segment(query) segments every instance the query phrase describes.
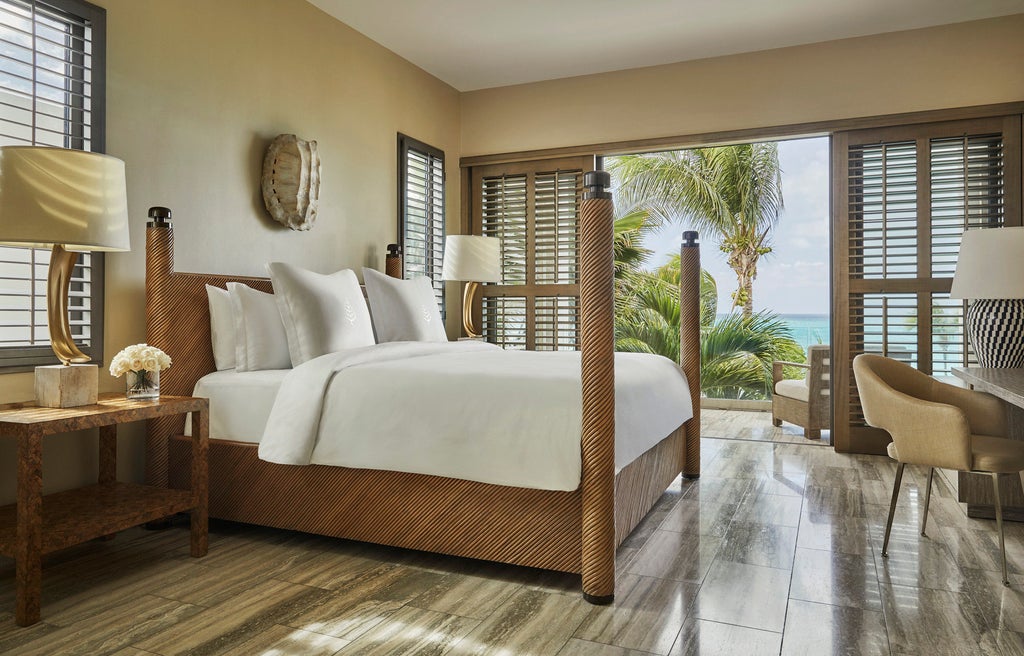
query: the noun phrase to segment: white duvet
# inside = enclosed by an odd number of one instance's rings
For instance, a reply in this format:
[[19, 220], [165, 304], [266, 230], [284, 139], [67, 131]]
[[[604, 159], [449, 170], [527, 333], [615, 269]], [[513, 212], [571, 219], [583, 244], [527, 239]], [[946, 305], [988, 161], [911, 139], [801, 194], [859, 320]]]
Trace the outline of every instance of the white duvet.
[[[411, 472], [538, 489], [573, 490], [579, 486], [581, 470], [580, 438], [581, 424], [580, 358], [577, 352], [506, 351], [484, 342], [465, 341], [446, 343], [388, 343], [325, 355], [302, 364], [286, 374], [277, 394], [259, 446], [260, 459], [287, 465], [318, 464]], [[616, 464], [620, 469], [693, 416], [686, 379], [674, 363], [658, 355], [616, 354]]]

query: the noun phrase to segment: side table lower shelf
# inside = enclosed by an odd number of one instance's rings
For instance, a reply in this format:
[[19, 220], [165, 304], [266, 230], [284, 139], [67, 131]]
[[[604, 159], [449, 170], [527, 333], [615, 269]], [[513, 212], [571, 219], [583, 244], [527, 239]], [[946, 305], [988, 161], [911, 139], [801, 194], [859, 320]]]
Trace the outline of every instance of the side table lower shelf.
[[[42, 498], [42, 553], [46, 554], [136, 526], [195, 508], [197, 504], [190, 490], [164, 489], [126, 482], [116, 482], [111, 484], [99, 484], [47, 495]], [[13, 504], [0, 507], [0, 555], [15, 557], [17, 507]]]

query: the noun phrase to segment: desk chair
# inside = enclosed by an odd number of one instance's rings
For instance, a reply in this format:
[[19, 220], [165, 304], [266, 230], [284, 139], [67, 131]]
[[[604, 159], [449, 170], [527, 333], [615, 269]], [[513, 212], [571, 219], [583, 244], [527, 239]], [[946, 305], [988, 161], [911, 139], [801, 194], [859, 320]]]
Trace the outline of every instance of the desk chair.
[[1005, 408], [1000, 400], [990, 395], [942, 383], [904, 363], [877, 355], [860, 354], [853, 361], [855, 378], [865, 419], [868, 424], [888, 431], [894, 441], [888, 445], [887, 452], [898, 464], [881, 554], [886, 558], [892, 523], [905, 464], [928, 466], [929, 470], [920, 534], [925, 534], [934, 469], [938, 467], [989, 475], [993, 483], [996, 519], [1002, 562], [1003, 584], [1008, 585], [999, 480], [1001, 474], [1020, 474], [1024, 469], [1024, 442], [1008, 439]]

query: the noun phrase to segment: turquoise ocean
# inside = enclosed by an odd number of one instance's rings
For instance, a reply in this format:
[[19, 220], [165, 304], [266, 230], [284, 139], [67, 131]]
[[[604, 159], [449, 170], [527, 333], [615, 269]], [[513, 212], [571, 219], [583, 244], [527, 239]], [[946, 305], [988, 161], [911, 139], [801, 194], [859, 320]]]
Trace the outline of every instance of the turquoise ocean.
[[788, 325], [794, 339], [806, 349], [807, 346], [818, 344], [828, 344], [830, 340], [830, 325], [829, 314], [782, 314], [778, 317]]
[[830, 322], [829, 315], [799, 314], [784, 314], [779, 316], [790, 328], [794, 339], [806, 349], [807, 346], [818, 344], [828, 344], [830, 340]]

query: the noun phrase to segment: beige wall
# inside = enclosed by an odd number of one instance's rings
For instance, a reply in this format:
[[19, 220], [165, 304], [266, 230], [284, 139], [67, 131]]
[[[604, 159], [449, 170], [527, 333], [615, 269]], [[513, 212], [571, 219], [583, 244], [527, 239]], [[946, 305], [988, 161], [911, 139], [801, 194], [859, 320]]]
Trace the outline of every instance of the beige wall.
[[[448, 212], [453, 230], [458, 226], [459, 101], [458, 92], [301, 0], [92, 0], [107, 8], [108, 33], [107, 152], [126, 160], [133, 251], [107, 256], [105, 349], [108, 358], [123, 346], [145, 340], [144, 255], [146, 210], [153, 205], [166, 205], [174, 210], [178, 269], [260, 275], [267, 260], [288, 260], [323, 272], [366, 265], [383, 268], [384, 245], [397, 239], [397, 131], [444, 149], [448, 157]], [[310, 232], [292, 232], [271, 221], [263, 207], [258, 185], [263, 152], [274, 135], [291, 132], [318, 141], [322, 162], [319, 220]], [[45, 489], [51, 491], [82, 484], [96, 475], [95, 440], [60, 437], [46, 443], [44, 458]], [[142, 470], [141, 431], [122, 430], [120, 470], [122, 477], [139, 480]], [[32, 374], [0, 375], [0, 396], [5, 402], [32, 399]], [[12, 444], [0, 441], [0, 503], [13, 500], [15, 468]], [[101, 370], [101, 390], [121, 390], [124, 383]]]
[[1003, 18], [689, 62], [471, 92], [462, 95], [462, 156], [467, 156], [656, 137], [686, 135], [836, 119], [1024, 100], [1024, 14]]
[[[96, 0], [108, 10], [107, 151], [127, 162], [133, 251], [108, 256], [106, 350], [108, 357], [125, 345], [144, 340], [144, 221], [149, 205], [168, 205], [175, 213], [178, 269], [261, 275], [264, 262], [280, 258], [326, 272], [343, 267], [382, 266], [383, 246], [396, 238], [396, 132], [401, 131], [445, 150], [448, 157], [448, 219], [452, 232], [459, 222], [458, 156], [735, 129], [1024, 99], [1024, 16], [461, 94], [301, 0]], [[291, 232], [271, 222], [262, 208], [258, 186], [262, 154], [270, 139], [288, 131], [318, 141], [323, 164], [319, 222], [310, 233]], [[95, 440], [58, 437], [45, 444], [45, 488], [49, 492], [85, 483], [96, 474]], [[136, 427], [122, 430], [120, 472], [123, 478], [139, 480], [142, 472], [141, 431]], [[5, 402], [32, 398], [32, 374], [0, 375], [0, 398]], [[13, 498], [15, 468], [12, 444], [0, 441], [0, 504]], [[121, 390], [121, 382], [101, 371], [102, 390]], [[457, 321], [457, 294], [451, 294], [450, 319]]]

